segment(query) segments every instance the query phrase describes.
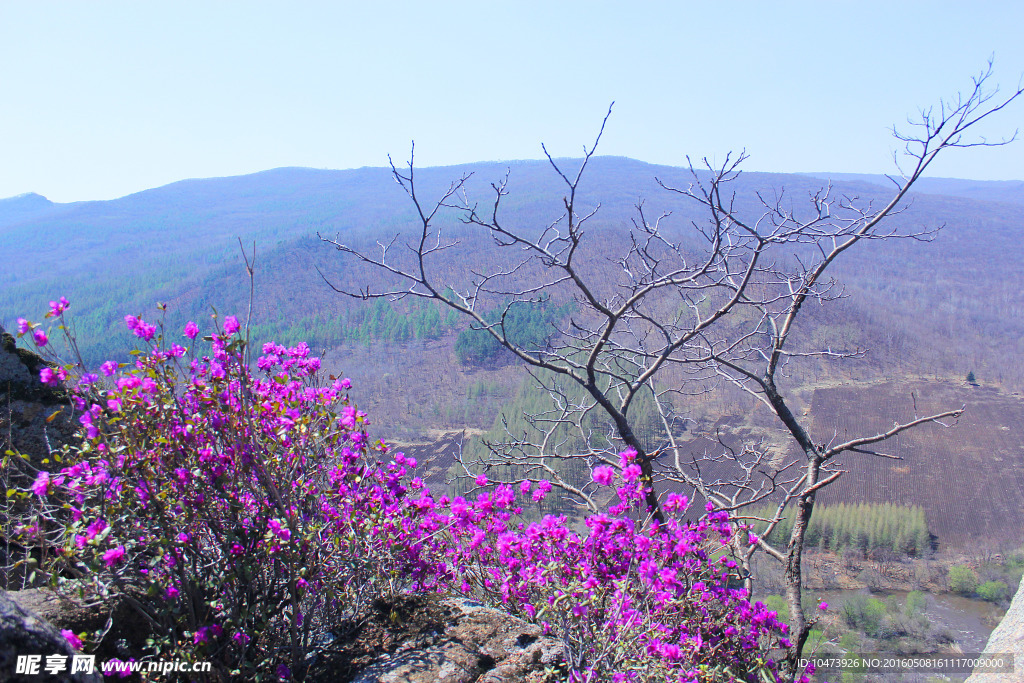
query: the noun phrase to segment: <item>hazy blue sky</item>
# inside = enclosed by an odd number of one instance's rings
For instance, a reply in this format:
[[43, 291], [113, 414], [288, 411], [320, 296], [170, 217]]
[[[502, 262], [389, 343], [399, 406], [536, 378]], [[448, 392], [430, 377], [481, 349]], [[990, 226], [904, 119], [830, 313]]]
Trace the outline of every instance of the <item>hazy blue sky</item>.
[[[541, 141], [557, 156], [576, 156], [591, 141], [610, 101], [617, 103], [600, 151], [662, 164], [683, 164], [685, 155], [721, 158], [728, 150], [747, 148], [750, 170], [889, 172], [894, 144], [886, 129], [921, 107], [961, 90], [994, 52], [997, 78], [1005, 90], [1016, 85], [1024, 69], [1024, 2], [906, 2], [646, 2], [464, 2], [52, 2], [0, 1], [0, 197], [34, 190], [56, 201], [109, 198], [189, 177], [234, 175], [283, 166], [338, 168], [385, 165], [387, 153], [404, 160], [414, 138], [420, 165], [539, 157]], [[990, 179], [1024, 179], [1023, 142], [997, 150], [954, 150], [932, 175]], [[1024, 128], [1023, 102], [1000, 118], [994, 134]]]

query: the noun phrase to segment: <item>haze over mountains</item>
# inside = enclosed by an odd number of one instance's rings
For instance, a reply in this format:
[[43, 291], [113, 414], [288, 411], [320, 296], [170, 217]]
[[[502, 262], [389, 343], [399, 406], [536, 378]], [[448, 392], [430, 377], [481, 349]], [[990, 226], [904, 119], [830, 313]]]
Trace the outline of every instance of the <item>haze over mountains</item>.
[[[40, 320], [49, 300], [63, 295], [71, 299], [77, 334], [87, 361], [126, 356], [130, 343], [123, 330], [126, 313], [157, 319], [156, 301], [168, 303], [167, 324], [174, 334], [189, 318], [208, 325], [210, 310], [244, 315], [250, 291], [238, 242], [257, 253], [253, 329], [256, 341], [307, 342], [317, 351], [326, 351], [329, 366], [354, 378], [359, 406], [369, 411], [383, 434], [413, 439], [444, 430], [488, 430], [499, 410], [514, 398], [524, 373], [511, 363], [469, 368], [454, 358], [454, 339], [467, 323], [406, 302], [376, 305], [339, 296], [320, 277], [351, 288], [382, 283], [318, 240], [317, 233], [367, 248], [416, 226], [414, 206], [386, 169], [327, 170], [282, 168], [244, 176], [183, 181], [113, 200], [56, 204], [34, 193], [0, 200], [0, 320], [9, 330], [19, 316]], [[985, 430], [1015, 429], [1024, 381], [1024, 293], [1019, 274], [1024, 258], [1024, 182], [923, 179], [909, 206], [890, 224], [904, 232], [945, 225], [934, 241], [894, 240], [864, 244], [844, 255], [833, 273], [842, 283], [849, 298], [807, 316], [803, 334], [841, 347], [869, 349], [867, 357], [838, 366], [811, 365], [787, 378], [806, 407], [831, 405], [827, 391], [837, 386], [859, 387], [866, 397], [879, 382], [886, 382], [885, 396], [909, 395], [900, 382], [912, 383], [919, 395], [929, 381], [942, 384], [941, 397], [957, 400], [967, 373], [972, 370], [999, 409], [984, 408], [987, 424], [971, 423], [971, 467], [983, 467]], [[581, 185], [583, 211], [601, 205], [588, 230], [613, 249], [641, 199], [648, 219], [669, 211], [665, 229], [683, 234], [704, 216], [693, 201], [660, 188], [655, 179], [683, 189], [693, 180], [688, 169], [652, 165], [615, 156], [594, 158]], [[560, 215], [563, 185], [546, 162], [527, 161], [416, 169], [418, 192], [427, 202], [438, 198], [451, 181], [471, 172], [466, 196], [484, 206], [493, 196], [490, 184], [510, 175], [502, 214], [507, 224], [526, 230], [542, 228]], [[780, 197], [799, 211], [830, 176], [834, 194], [881, 202], [892, 186], [884, 176], [853, 174], [776, 174], [751, 172], [732, 183], [740, 210], [756, 217], [761, 197]], [[468, 261], [438, 263], [455, 274], [492, 261], [491, 241], [459, 223], [457, 211], [439, 216], [450, 233], [466, 241]], [[731, 399], [699, 408], [709, 426], [739, 409]], [[1000, 467], [1021, 465], [1024, 448], [1000, 436]], [[998, 510], [1024, 509], [1024, 484], [999, 497]], [[910, 450], [932, 458], [938, 438]], [[822, 429], [836, 421], [823, 415]], [[758, 429], [756, 417], [743, 428]]]

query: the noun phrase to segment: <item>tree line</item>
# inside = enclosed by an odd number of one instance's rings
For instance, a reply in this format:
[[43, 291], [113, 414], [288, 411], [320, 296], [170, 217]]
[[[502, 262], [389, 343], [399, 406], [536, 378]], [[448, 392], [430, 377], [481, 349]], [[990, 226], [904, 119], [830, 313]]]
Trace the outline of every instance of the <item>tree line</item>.
[[[923, 509], [919, 506], [904, 506], [892, 504], [862, 503], [851, 504], [842, 503], [835, 505], [818, 505], [806, 531], [805, 542], [807, 546], [838, 552], [850, 548], [867, 553], [880, 550], [890, 550], [900, 554], [916, 557], [926, 557], [931, 548], [931, 537]], [[792, 514], [787, 514], [768, 535], [769, 542], [783, 542], [791, 535], [794, 521]], [[751, 515], [768, 517], [775, 508], [765, 508]], [[760, 522], [754, 525], [759, 534], [767, 524]]]

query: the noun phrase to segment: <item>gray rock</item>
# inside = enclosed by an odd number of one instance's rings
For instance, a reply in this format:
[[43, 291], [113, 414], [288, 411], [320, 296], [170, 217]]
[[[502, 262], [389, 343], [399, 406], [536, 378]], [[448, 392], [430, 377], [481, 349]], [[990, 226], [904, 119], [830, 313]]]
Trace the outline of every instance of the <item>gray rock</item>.
[[[29, 456], [33, 465], [39, 467], [50, 452], [71, 441], [77, 430], [77, 425], [71, 419], [68, 397], [64, 389], [45, 386], [39, 381], [39, 371], [50, 364], [37, 354], [17, 347], [13, 336], [0, 328], [0, 447], [0, 453], [10, 447]], [[48, 422], [47, 418], [59, 411], [58, 416]], [[12, 443], [5, 443], [9, 434]]]
[[[74, 440], [78, 426], [72, 416], [68, 397], [64, 389], [44, 386], [39, 380], [39, 370], [48, 363], [36, 354], [16, 346], [14, 338], [0, 327], [0, 457], [9, 449], [26, 457], [10, 457], [6, 468], [0, 469], [0, 490], [29, 488], [39, 469], [54, 471], [62, 466], [49, 456]], [[24, 510], [20, 504], [16, 503], [3, 511], [11, 517], [3, 517], [0, 528], [0, 589], [21, 588], [30, 585], [31, 568], [25, 564], [15, 567], [19, 560], [25, 560], [37, 551], [23, 547], [7, 537], [7, 531], [18, 523], [16, 517]]]
[[1013, 673], [974, 673], [967, 679], [967, 683], [1024, 683], [1024, 582], [1022, 582], [1007, 612], [996, 629], [992, 633], [984, 650], [985, 654], [1010, 653], [1014, 656], [1015, 663]]
[[[38, 616], [20, 606], [4, 591], [0, 589], [0, 681], [37, 681], [42, 680], [72, 683], [100, 683], [102, 679], [98, 672], [70, 674], [71, 660], [76, 653], [61, 633], [53, 626]], [[25, 675], [17, 673], [17, 660], [19, 655], [41, 655], [40, 673], [44, 671], [47, 656], [57, 655], [66, 657], [64, 671], [55, 675]]]
[[145, 648], [146, 639], [152, 634], [152, 630], [145, 620], [123, 597], [109, 596], [102, 599], [90, 592], [88, 601], [75, 594], [76, 582], [68, 582], [64, 587], [62, 594], [49, 587], [33, 588], [8, 592], [8, 596], [26, 610], [37, 615], [59, 629], [67, 629], [75, 633], [104, 631], [105, 634], [97, 652], [101, 659], [138, 657]]
[[559, 641], [542, 635], [540, 627], [493, 608], [485, 607], [463, 598], [446, 598], [441, 604], [450, 610], [451, 616], [443, 631], [432, 636], [402, 643], [396, 652], [381, 657], [353, 679], [353, 683], [508, 683], [524, 681], [542, 681], [545, 668], [554, 666], [562, 660], [564, 649]]

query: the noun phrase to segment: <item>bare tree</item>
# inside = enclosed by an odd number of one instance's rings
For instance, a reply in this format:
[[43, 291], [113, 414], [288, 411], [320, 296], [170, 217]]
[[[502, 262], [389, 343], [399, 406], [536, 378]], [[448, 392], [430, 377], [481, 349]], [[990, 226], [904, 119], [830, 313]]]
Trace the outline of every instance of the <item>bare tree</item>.
[[[793, 361], [809, 358], [844, 359], [862, 352], [800, 346], [793, 333], [808, 303], [826, 303], [842, 296], [842, 289], [826, 272], [843, 253], [866, 239], [931, 239], [935, 230], [898, 231], [885, 222], [903, 207], [908, 192], [940, 152], [949, 148], [1007, 144], [964, 137], [980, 121], [1001, 110], [1022, 93], [1021, 87], [1000, 100], [986, 85], [991, 77], [991, 61], [967, 93], [918, 114], [909, 133], [894, 132], [909, 163], [892, 179], [893, 193], [880, 205], [835, 193], [831, 185], [812, 194], [799, 212], [780, 193], [743, 202], [731, 189], [746, 155], [728, 156], [721, 165], [690, 165], [693, 180], [687, 187], [661, 186], [696, 203], [705, 217], [682, 228], [670, 224], [668, 213], [651, 219], [640, 202], [631, 225], [618, 236], [585, 230], [600, 207], [585, 208], [578, 190], [612, 111], [605, 117], [596, 140], [578, 163], [559, 163], [543, 150], [565, 188], [562, 215], [533, 230], [509, 227], [502, 216], [508, 177], [492, 185], [493, 199], [483, 208], [466, 197], [467, 175], [452, 183], [436, 202], [426, 203], [418, 192], [412, 156], [405, 171], [392, 165], [393, 176], [410, 197], [420, 220], [410, 241], [396, 237], [371, 253], [321, 235], [322, 240], [385, 276], [382, 290], [334, 288], [343, 294], [364, 298], [413, 296], [437, 300], [463, 314], [523, 362], [550, 397], [550, 409], [526, 416], [527, 429], [506, 425], [506, 438], [489, 445], [489, 455], [466, 468], [492, 467], [509, 478], [547, 478], [581, 504], [595, 510], [603, 504], [591, 482], [566, 475], [565, 463], [621, 465], [616, 453], [632, 448], [649, 489], [647, 501], [653, 519], [666, 518], [665, 491], [688, 489], [743, 522], [755, 519], [743, 509], [770, 503], [775, 513], [760, 519], [767, 527], [755, 543], [737, 535], [732, 547], [748, 582], [752, 553], [763, 551], [784, 565], [793, 641], [784, 664], [792, 676], [811, 625], [800, 603], [804, 537], [818, 492], [842, 476], [835, 458], [844, 453], [896, 458], [873, 448], [906, 430], [960, 416], [958, 408], [894, 423], [891, 429], [843, 441], [814, 442], [807, 422], [778, 385], [784, 368]], [[768, 408], [801, 454], [788, 460], [763, 443], [721, 443], [696, 458], [679, 443], [688, 399], [723, 385], [739, 388]], [[464, 224], [491, 238], [495, 249], [509, 257], [503, 264], [446, 277], [439, 264], [464, 241], [438, 227], [438, 212], [459, 211]], [[516, 306], [539, 306], [551, 299], [575, 302], [575, 313], [553, 323], [544, 341], [521, 342], [509, 327]], [[652, 406], [660, 424], [656, 440], [640, 438], [637, 418], [642, 401]], [[775, 547], [764, 539], [793, 506], [796, 518], [786, 547]]]

